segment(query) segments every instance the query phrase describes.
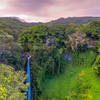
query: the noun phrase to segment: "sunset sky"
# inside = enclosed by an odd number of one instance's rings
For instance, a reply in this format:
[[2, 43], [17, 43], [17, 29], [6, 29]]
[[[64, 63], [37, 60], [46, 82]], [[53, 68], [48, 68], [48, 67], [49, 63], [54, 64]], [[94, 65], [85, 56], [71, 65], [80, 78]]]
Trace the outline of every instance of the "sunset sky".
[[0, 0], [0, 17], [7, 17], [12, 16], [21, 18], [25, 20], [25, 21], [32, 22], [30, 21], [34, 22], [38, 22], [40, 21], [42, 22], [46, 22], [52, 20], [54, 20], [61, 17], [65, 17], [63, 18], [69, 17], [86, 16], [100, 16], [100, 0]]

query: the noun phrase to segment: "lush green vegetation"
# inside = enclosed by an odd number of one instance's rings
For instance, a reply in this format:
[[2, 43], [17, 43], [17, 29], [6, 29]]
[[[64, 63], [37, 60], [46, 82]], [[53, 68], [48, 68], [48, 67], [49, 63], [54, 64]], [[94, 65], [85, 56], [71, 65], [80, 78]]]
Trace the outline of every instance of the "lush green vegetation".
[[26, 78], [26, 75], [25, 77], [24, 72], [19, 71], [15, 71], [12, 67], [5, 65], [1, 64], [0, 67], [0, 100], [21, 100], [19, 99], [24, 100], [26, 98], [25, 93], [26, 95], [26, 90], [28, 85], [25, 85], [24, 82]]
[[[90, 67], [96, 55], [93, 51], [87, 51], [85, 52], [84, 52], [80, 54], [76, 53], [78, 52], [72, 54], [72, 61], [69, 63], [66, 62], [66, 66], [65, 64], [66, 67], [65, 72], [60, 75], [53, 78], [51, 80], [47, 79], [46, 80], [43, 84], [43, 90], [42, 88], [43, 92], [42, 90], [43, 93], [41, 99], [42, 100], [65, 100], [65, 97], [68, 100], [78, 100], [76, 99], [75, 99], [70, 96], [73, 96], [75, 94], [76, 90], [79, 90], [78, 83], [79, 82], [78, 77], [81, 72], [83, 72], [83, 70], [88, 70]], [[84, 99], [79, 99], [79, 100], [83, 100]], [[85, 84], [87, 84], [86, 82]], [[89, 100], [88, 98], [87, 100]]]
[[[99, 93], [100, 85], [99, 87], [100, 79], [100, 32], [100, 22], [99, 20], [86, 24], [82, 25], [70, 24], [62, 24], [50, 26], [45, 25], [31, 26], [27, 28], [25, 28], [24, 23], [22, 24], [18, 22], [20, 21], [14, 22], [18, 24], [14, 26], [12, 26], [13, 20], [10, 24], [6, 24], [5, 18], [4, 20], [0, 22], [0, 63], [4, 63], [0, 65], [0, 70], [2, 74], [0, 74], [0, 98], [1, 100], [5, 100], [9, 98], [8, 100], [21, 100], [19, 99], [24, 100], [26, 97], [27, 84], [25, 84], [26, 75], [25, 75], [27, 59], [27, 56], [30, 55], [32, 56], [30, 65], [31, 67], [31, 74], [32, 100], [99, 100], [100, 98]], [[13, 90], [13, 96], [12, 94], [11, 96], [12, 92]], [[6, 66], [9, 65], [11, 66]]]

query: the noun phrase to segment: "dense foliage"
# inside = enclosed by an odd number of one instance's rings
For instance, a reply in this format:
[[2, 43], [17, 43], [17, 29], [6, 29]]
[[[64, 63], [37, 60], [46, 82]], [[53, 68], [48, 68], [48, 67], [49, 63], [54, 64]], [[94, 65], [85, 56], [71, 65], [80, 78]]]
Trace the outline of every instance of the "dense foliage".
[[27, 85], [24, 84], [24, 82], [26, 78], [26, 75], [25, 77], [24, 72], [20, 71], [16, 71], [11, 67], [6, 65], [0, 64], [0, 100], [23, 100], [27, 97], [25, 96], [26, 94]]
[[[30, 27], [25, 30], [21, 36], [19, 40], [23, 47], [25, 52], [29, 52], [33, 56], [31, 64], [32, 68], [31, 66], [32, 87], [32, 90], [34, 94], [32, 94], [33, 98], [38, 99], [42, 93], [42, 85], [47, 78], [51, 79], [56, 76], [62, 73], [66, 68], [66, 63], [70, 62], [71, 60], [71, 56], [72, 52], [78, 51], [79, 53], [79, 54], [88, 50], [88, 49], [97, 50], [96, 48], [98, 44], [99, 43], [95, 42], [99, 40], [99, 33], [95, 33], [92, 27], [96, 27], [96, 30], [100, 29], [98, 28], [97, 28], [99, 21], [95, 21], [85, 25], [61, 25], [49, 26], [41, 25], [33, 27]], [[80, 62], [77, 63], [80, 63], [82, 66], [84, 62], [83, 63], [83, 58], [79, 58], [82, 59], [82, 61]], [[73, 60], [73, 62], [77, 62], [77, 58]], [[95, 23], [97, 23], [97, 26], [95, 26]], [[92, 24], [93, 22], [93, 26]], [[92, 61], [91, 59], [90, 61]]]
[[[1, 100], [6, 100], [7, 95], [9, 95], [9, 99], [10, 98], [14, 100], [18, 100], [18, 98], [22, 98], [21, 100], [25, 99], [25, 94], [26, 86], [22, 83], [25, 79], [24, 72], [19, 71], [21, 70], [26, 69], [26, 65], [27, 61], [26, 59], [28, 55], [32, 55], [30, 64], [31, 68], [31, 74], [32, 100], [65, 100], [63, 99], [70, 100], [97, 100], [93, 98], [95, 97], [96, 99], [97, 95], [94, 96], [93, 94], [95, 86], [93, 83], [93, 80], [98, 79], [100, 74], [100, 21], [94, 21], [90, 23], [82, 25], [68, 24], [62, 24], [50, 26], [44, 25], [32, 26], [25, 29], [23, 28], [28, 27], [21, 24], [17, 26], [12, 26], [10, 22], [10, 24], [6, 24], [4, 19], [4, 21], [0, 22], [0, 63], [2, 63], [13, 66], [14, 68], [5, 65], [1, 65], [1, 68], [7, 68], [8, 70], [9, 75], [6, 77], [11, 77], [11, 74], [13, 79], [15, 78], [15, 80], [11, 80], [9, 81], [13, 84], [9, 85], [7, 82], [3, 84], [0, 84], [1, 94], [0, 93], [1, 98], [6, 98]], [[1, 75], [3, 81], [5, 81], [5, 70], [0, 70], [2, 74]], [[9, 92], [8, 86], [10, 88], [11, 86], [11, 91], [15, 90], [13, 95], [12, 96]], [[17, 85], [20, 84], [21, 81], [22, 86], [16, 89]], [[23, 33], [20, 33], [22, 30], [23, 29]], [[17, 72], [14, 72], [16, 68]], [[98, 83], [96, 85], [100, 82], [96, 81]]]

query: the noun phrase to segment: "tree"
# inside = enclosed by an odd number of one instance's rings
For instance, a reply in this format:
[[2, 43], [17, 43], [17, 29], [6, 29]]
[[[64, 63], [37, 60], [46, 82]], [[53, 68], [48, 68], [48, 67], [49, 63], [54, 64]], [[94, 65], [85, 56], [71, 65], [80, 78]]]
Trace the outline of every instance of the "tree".
[[26, 79], [26, 77], [23, 71], [16, 71], [11, 67], [6, 65], [0, 64], [0, 100], [24, 100], [26, 98], [25, 94], [26, 96], [26, 91], [28, 84], [24, 84], [24, 83]]
[[72, 24], [67, 27], [66, 28], [65, 33], [65, 37], [68, 37], [66, 36], [76, 32], [77, 26], [77, 25]]
[[95, 39], [100, 39], [100, 20], [95, 20], [97, 21], [93, 21], [87, 25], [86, 29], [85, 27], [87, 35]]
[[19, 40], [22, 45], [23, 46], [25, 51], [33, 51], [37, 50], [37, 49], [42, 47], [43, 45], [44, 40], [45, 40], [48, 33], [48, 28], [47, 27], [43, 25], [39, 25], [39, 26], [30, 27], [25, 30], [22, 35], [21, 35]]
[[[74, 34], [68, 35], [68, 40], [65, 41], [65, 44], [67, 48], [68, 46], [72, 49], [73, 52], [75, 50], [78, 49], [78, 47], [82, 47], [87, 44], [88, 44], [88, 39], [86, 38], [86, 34], [76, 33], [72, 33]], [[69, 45], [70, 45], [71, 46], [69, 46]]]

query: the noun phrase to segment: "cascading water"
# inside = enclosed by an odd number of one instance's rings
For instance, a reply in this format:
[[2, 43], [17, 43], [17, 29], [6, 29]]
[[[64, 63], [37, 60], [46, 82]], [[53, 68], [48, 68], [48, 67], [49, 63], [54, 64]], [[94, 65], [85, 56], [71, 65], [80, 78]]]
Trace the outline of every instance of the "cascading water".
[[31, 100], [31, 83], [30, 70], [30, 57], [28, 57], [27, 70], [27, 81], [29, 84], [27, 95], [28, 100]]

